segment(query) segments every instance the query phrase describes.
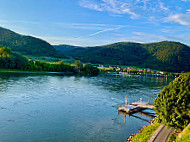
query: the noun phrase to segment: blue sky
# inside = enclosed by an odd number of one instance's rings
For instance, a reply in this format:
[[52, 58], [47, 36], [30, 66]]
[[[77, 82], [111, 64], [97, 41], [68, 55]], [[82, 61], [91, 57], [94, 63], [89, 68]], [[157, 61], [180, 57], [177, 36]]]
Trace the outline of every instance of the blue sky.
[[10, 29], [21, 34], [30, 35], [41, 38], [52, 44], [67, 44], [85, 46], [103, 45], [121, 41], [128, 42], [132, 42], [147, 43], [166, 40], [177, 41], [190, 45], [190, 0], [0, 0], [0, 26]]

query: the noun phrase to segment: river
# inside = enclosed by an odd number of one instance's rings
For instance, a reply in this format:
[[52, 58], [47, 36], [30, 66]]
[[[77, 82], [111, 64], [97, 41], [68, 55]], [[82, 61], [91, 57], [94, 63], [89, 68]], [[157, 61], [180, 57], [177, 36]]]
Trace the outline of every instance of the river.
[[128, 95], [129, 103], [138, 100], [140, 98], [153, 104], [155, 98], [165, 85], [172, 81], [172, 78], [168, 78], [144, 76], [108, 75], [100, 75], [96, 77], [72, 76], [50, 75], [20, 74], [22, 73], [0, 73], [0, 142], [48, 142], [56, 141], [57, 142], [125, 142], [127, 137], [137, 132], [143, 126], [148, 125], [147, 121], [152, 119], [137, 113], [133, 115], [138, 117], [128, 116], [127, 115], [124, 123], [124, 115], [118, 113], [117, 109], [119, 105], [123, 104], [125, 96]]

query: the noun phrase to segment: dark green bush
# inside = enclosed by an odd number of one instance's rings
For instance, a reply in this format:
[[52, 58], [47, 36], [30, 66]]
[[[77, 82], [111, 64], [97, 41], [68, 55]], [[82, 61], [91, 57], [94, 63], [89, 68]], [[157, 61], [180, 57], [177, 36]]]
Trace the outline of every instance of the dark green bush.
[[173, 81], [160, 92], [155, 100], [154, 106], [155, 104], [155, 110], [158, 116], [158, 119], [167, 125], [175, 128], [181, 130], [185, 127], [190, 123], [190, 73], [186, 73], [181, 75]]

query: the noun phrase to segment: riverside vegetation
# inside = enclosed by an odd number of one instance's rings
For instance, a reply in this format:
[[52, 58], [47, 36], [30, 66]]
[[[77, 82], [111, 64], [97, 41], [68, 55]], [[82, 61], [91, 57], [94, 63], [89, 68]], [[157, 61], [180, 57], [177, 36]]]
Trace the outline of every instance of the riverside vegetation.
[[155, 122], [154, 124], [146, 126], [147, 127], [142, 128], [143, 130], [136, 135], [133, 137], [131, 141], [134, 142], [147, 142], [150, 138], [151, 136], [154, 132], [160, 125], [159, 123]]
[[121, 42], [108, 45], [99, 46], [91, 47], [86, 47], [86, 48], [74, 46], [66, 45], [62, 45], [52, 46], [47, 42], [41, 39], [34, 37], [21, 35], [10, 30], [0, 27], [0, 45], [11, 48], [13, 52], [17, 52], [28, 57], [39, 57], [43, 58], [50, 57], [56, 58], [56, 60], [69, 60], [74, 58], [76, 60], [80, 60], [85, 63], [99, 64], [110, 65], [116, 65], [135, 66], [141, 68], [150, 68], [156, 70], [171, 72], [179, 72], [183, 71], [187, 72], [190, 71], [190, 49], [188, 46], [178, 42], [165, 41], [161, 42], [146, 44], [135, 43], [127, 42]]
[[166, 124], [166, 125], [174, 128], [178, 130], [181, 130], [185, 128], [190, 122], [190, 77], [190, 73], [186, 73], [181, 75], [169, 84], [168, 86], [164, 87], [162, 91], [160, 92], [155, 100], [154, 106], [155, 104], [155, 110], [158, 116], [159, 121]]
[[171, 142], [189, 142], [190, 140], [190, 103], [189, 105], [190, 99], [190, 73], [184, 73], [177, 78], [172, 81], [169, 85], [164, 87], [162, 91], [160, 92], [155, 100], [155, 109], [157, 116], [156, 123], [155, 123], [144, 128], [141, 133], [138, 134], [133, 137], [132, 141], [145, 142], [151, 137], [151, 134], [153, 134], [155, 130], [154, 128], [158, 127], [159, 123], [163, 123], [168, 126], [174, 128], [177, 133], [175, 133], [171, 136], [170, 141]]
[[[83, 64], [78, 61], [76, 61], [76, 65], [68, 64], [67, 64], [62, 61], [57, 62], [53, 63], [44, 62], [40, 61], [33, 61], [24, 57], [23, 56], [13, 52], [12, 51], [11, 49], [6, 47], [0, 46], [0, 68], [5, 69], [16, 69], [24, 71], [39, 71], [58, 72], [68, 72], [77, 73], [81, 72], [82, 73], [94, 75], [98, 75], [99, 71], [99, 69], [98, 68], [93, 66], [89, 63], [84, 65], [84, 67], [83, 68]], [[77, 63], [79, 62], [81, 67], [79, 68], [78, 64]]]

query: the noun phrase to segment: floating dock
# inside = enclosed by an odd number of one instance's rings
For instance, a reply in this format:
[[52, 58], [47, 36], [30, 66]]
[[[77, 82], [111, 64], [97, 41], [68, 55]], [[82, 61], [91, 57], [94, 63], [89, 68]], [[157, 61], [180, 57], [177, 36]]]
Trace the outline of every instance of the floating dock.
[[144, 109], [154, 109], [154, 105], [147, 103], [149, 102], [144, 102], [143, 103], [142, 98], [137, 102], [134, 102], [128, 105], [127, 103], [128, 99], [127, 95], [125, 98], [126, 103], [124, 103], [126, 104], [118, 107], [118, 111], [122, 111], [128, 113], [128, 114], [132, 114], [140, 111]]
[[135, 102], [130, 104], [136, 106], [143, 108], [152, 109], [156, 108], [154, 106], [154, 105], [143, 102], [144, 103]]
[[120, 106], [118, 107], [118, 111], [122, 111], [128, 113], [128, 114], [132, 114], [139, 111], [143, 110], [145, 108], [137, 107], [139, 106], [129, 105], [122, 105], [124, 106]]

